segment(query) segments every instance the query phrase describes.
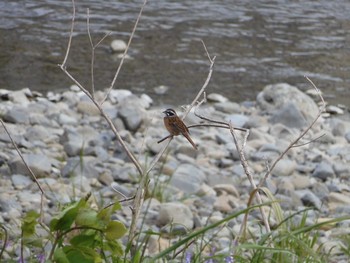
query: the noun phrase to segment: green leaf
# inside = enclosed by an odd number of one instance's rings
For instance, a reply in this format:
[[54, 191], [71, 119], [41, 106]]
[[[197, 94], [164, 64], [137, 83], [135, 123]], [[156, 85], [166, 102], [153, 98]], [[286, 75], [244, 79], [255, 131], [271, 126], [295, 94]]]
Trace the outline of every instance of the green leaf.
[[95, 235], [91, 235], [81, 234], [80, 235], [74, 236], [70, 241], [70, 242], [72, 245], [78, 247], [76, 246], [92, 247], [95, 241]]
[[29, 237], [24, 237], [23, 240], [23, 244], [25, 245], [29, 245], [37, 247], [39, 247], [39, 248], [43, 246], [43, 245], [42, 241], [43, 242], [42, 238], [36, 237], [37, 236], [33, 236]]
[[137, 250], [133, 258], [132, 259], [132, 263], [140, 263], [141, 261], [141, 254], [140, 250]]
[[112, 213], [116, 211], [121, 209], [121, 206], [119, 202], [116, 202], [114, 205], [103, 209], [98, 213], [98, 218], [104, 222], [106, 226], [109, 223]]
[[86, 205], [86, 199], [82, 199], [78, 202], [76, 202], [72, 204], [67, 207], [57, 216], [51, 220], [50, 225], [50, 230], [53, 231], [62, 230], [60, 231], [68, 230], [71, 226], [76, 218], [77, 215], [80, 208]]
[[105, 251], [110, 251], [112, 255], [121, 257], [124, 256], [124, 251], [123, 247], [120, 243], [120, 242], [113, 240], [107, 240], [107, 242], [104, 242], [104, 245]]
[[57, 263], [69, 263], [69, 261], [65, 253], [62, 248], [57, 248], [54, 252], [54, 261]]
[[82, 226], [99, 227], [97, 215], [98, 215], [97, 212], [89, 208], [85, 209], [81, 209], [78, 214], [75, 221], [78, 226]]
[[100, 256], [93, 249], [85, 247], [77, 247], [67, 246], [63, 248], [63, 249], [66, 254], [68, 259], [70, 263], [98, 263], [102, 262], [102, 260]]
[[23, 237], [28, 238], [32, 236], [35, 232], [35, 228], [38, 222], [37, 221], [40, 215], [37, 212], [33, 211], [28, 211], [26, 215], [24, 217], [22, 221], [22, 229]]
[[106, 235], [106, 238], [110, 240], [118, 239], [122, 237], [126, 234], [127, 230], [127, 229], [124, 225], [124, 224], [118, 221], [111, 221], [107, 226], [107, 227], [105, 231]]

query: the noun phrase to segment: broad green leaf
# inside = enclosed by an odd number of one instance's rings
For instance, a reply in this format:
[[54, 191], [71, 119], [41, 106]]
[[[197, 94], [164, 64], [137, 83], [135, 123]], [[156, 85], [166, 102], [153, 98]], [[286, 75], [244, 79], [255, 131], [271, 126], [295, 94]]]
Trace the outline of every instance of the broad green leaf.
[[75, 221], [78, 226], [82, 226], [99, 227], [98, 221], [99, 221], [97, 217], [97, 212], [89, 208], [85, 209], [81, 209], [77, 215], [76, 219]]
[[53, 231], [62, 230], [60, 231], [67, 230], [71, 227], [71, 226], [76, 218], [77, 215], [80, 208], [82, 208], [86, 203], [85, 199], [82, 199], [78, 202], [76, 202], [70, 205], [63, 210], [59, 215], [52, 219], [50, 225], [50, 229]]
[[98, 263], [102, 262], [100, 255], [96, 253], [93, 249], [85, 247], [77, 247], [67, 246], [63, 248], [65, 249], [64, 250], [70, 263]]
[[105, 251], [110, 251], [112, 255], [121, 257], [124, 256], [124, 250], [122, 245], [118, 241], [114, 240], [107, 240], [104, 244]]
[[28, 238], [26, 237], [31, 237], [35, 232], [35, 228], [38, 222], [37, 221], [40, 215], [37, 212], [33, 211], [28, 211], [26, 215], [24, 217], [22, 221], [22, 229], [23, 237]]
[[57, 263], [70, 263], [65, 253], [62, 248], [57, 248], [54, 253], [54, 261]]
[[107, 227], [105, 231], [106, 235], [106, 238], [110, 240], [118, 239], [122, 237], [126, 234], [127, 230], [127, 229], [124, 225], [124, 224], [118, 221], [111, 221], [107, 226]]
[[95, 235], [91, 235], [79, 234], [81, 235], [74, 236], [70, 241], [70, 243], [74, 246], [79, 246], [92, 247], [95, 241]]
[[106, 224], [108, 224], [110, 220], [112, 213], [116, 211], [121, 209], [121, 206], [119, 202], [116, 202], [115, 204], [109, 207], [103, 209], [99, 211], [98, 216], [98, 218], [104, 222]]
[[33, 236], [29, 236], [31, 237], [24, 237], [23, 240], [23, 244], [25, 245], [29, 245], [37, 247], [42, 247], [43, 245], [43, 239], [39, 237]]

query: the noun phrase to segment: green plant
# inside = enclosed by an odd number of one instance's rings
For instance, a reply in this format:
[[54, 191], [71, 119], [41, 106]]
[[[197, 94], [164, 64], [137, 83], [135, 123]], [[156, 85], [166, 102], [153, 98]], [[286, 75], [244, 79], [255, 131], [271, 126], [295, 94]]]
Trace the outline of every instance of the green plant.
[[[88, 196], [65, 206], [59, 214], [51, 220], [49, 228], [39, 222], [39, 214], [33, 211], [29, 211], [22, 220], [22, 245], [32, 248], [42, 248], [44, 243], [49, 244], [51, 248], [50, 252], [45, 255], [46, 262], [68, 263], [72, 262], [120, 262], [124, 255], [124, 250], [122, 244], [118, 241], [126, 234], [127, 230], [121, 222], [112, 220], [111, 219], [112, 214], [121, 208], [120, 204], [116, 203], [112, 206], [104, 208], [98, 211], [92, 208], [88, 201], [90, 194]], [[45, 236], [39, 235], [37, 231], [39, 224], [49, 233]]]

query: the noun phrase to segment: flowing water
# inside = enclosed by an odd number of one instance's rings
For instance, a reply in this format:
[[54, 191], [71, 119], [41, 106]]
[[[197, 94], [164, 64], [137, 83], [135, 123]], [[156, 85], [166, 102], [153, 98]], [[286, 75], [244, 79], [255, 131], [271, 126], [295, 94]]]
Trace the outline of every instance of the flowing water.
[[[146, 6], [130, 49], [130, 59], [126, 60], [116, 84], [117, 88], [130, 89], [137, 93], [149, 93], [158, 103], [183, 104], [188, 103], [203, 84], [208, 74], [209, 62], [200, 39], [204, 41], [211, 56], [216, 56], [213, 75], [207, 91], [221, 93], [235, 101], [253, 100], [264, 85], [279, 82], [288, 82], [304, 90], [312, 88], [303, 75], [309, 76], [323, 92], [325, 99], [335, 104], [340, 103], [350, 107], [350, 50], [349, 46], [350, 12], [350, 1], [345, 0], [293, 1], [282, 0], [270, 1], [221, 0], [193, 1], [178, 0], [174, 1], [150, 0]], [[0, 88], [11, 89], [20, 89], [26, 87], [43, 92], [65, 90], [71, 83], [56, 65], [63, 61], [68, 39], [71, 21], [72, 5], [71, 1], [54, 0], [32, 1], [16, 1], [2, 0], [0, 4]], [[89, 88], [91, 84], [90, 66], [91, 50], [87, 33], [86, 19], [87, 7], [90, 11], [90, 30], [95, 44], [106, 32], [112, 32], [96, 50], [95, 73], [95, 85], [97, 89], [108, 87], [120, 62], [116, 54], [110, 53], [109, 44], [114, 39], [122, 39], [127, 41], [141, 6], [143, 0], [111, 1], [76, 0], [76, 23], [72, 47], [68, 63], [68, 67], [73, 75]], [[164, 95], [156, 95], [153, 88], [160, 85], [170, 86], [170, 90]]]

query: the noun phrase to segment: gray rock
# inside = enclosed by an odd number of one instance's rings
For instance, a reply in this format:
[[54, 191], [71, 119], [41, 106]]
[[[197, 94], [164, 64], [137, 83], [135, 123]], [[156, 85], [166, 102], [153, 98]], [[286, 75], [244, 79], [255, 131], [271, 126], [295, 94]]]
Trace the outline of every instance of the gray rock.
[[58, 122], [62, 125], [76, 125], [78, 124], [78, 120], [74, 117], [63, 113], [58, 116]]
[[218, 196], [213, 205], [213, 206], [216, 211], [219, 211], [225, 213], [230, 213], [236, 207], [237, 207], [238, 200], [234, 197], [232, 195], [222, 194], [223, 195]]
[[122, 40], [116, 39], [112, 41], [110, 45], [113, 52], [124, 52], [126, 50], [127, 46], [126, 42]]
[[20, 203], [16, 197], [8, 192], [2, 191], [2, 192], [0, 195], [0, 205], [2, 213], [8, 212], [12, 209], [14, 209], [18, 211], [22, 211], [22, 208]]
[[122, 198], [128, 197], [132, 196], [132, 191], [128, 188], [127, 188], [125, 184], [118, 183], [116, 182], [112, 182], [110, 186], [114, 191], [114, 196], [121, 199]]
[[216, 93], [212, 93], [208, 95], [207, 96], [208, 101], [213, 102], [224, 102], [228, 101], [228, 99], [220, 94]]
[[96, 140], [99, 136], [98, 132], [94, 129], [90, 127], [86, 126], [81, 126], [76, 129], [74, 128], [66, 128], [63, 134], [60, 138], [60, 142], [63, 144], [65, 152], [66, 152], [68, 156], [75, 156], [79, 155], [85, 151], [88, 147], [90, 145], [90, 141], [92, 141], [92, 145], [96, 144]]
[[228, 115], [225, 119], [225, 121], [229, 122], [235, 127], [244, 127], [247, 122], [248, 122], [249, 118], [248, 116], [241, 114], [230, 114], [232, 115]]
[[314, 101], [310, 97], [299, 90], [295, 87], [284, 83], [269, 85], [264, 88], [262, 92], [257, 95], [257, 104], [263, 111], [273, 112], [277, 109], [282, 107], [292, 102], [298, 110], [299, 109], [304, 117], [308, 122], [315, 118], [318, 113], [318, 107]]
[[333, 168], [335, 173], [338, 178], [342, 178], [347, 179], [350, 174], [350, 167], [349, 163], [341, 162], [334, 162], [333, 164]]
[[281, 108], [277, 109], [270, 119], [270, 120], [273, 124], [277, 123], [281, 123], [287, 126], [287, 127], [296, 128], [301, 128], [305, 126], [306, 126], [307, 122], [300, 109], [298, 109], [294, 103], [289, 103], [287, 104], [282, 106]]
[[27, 140], [32, 141], [39, 140], [44, 141], [50, 137], [50, 134], [47, 128], [45, 128], [42, 126], [38, 125], [34, 125], [34, 126], [29, 127], [24, 135], [24, 136]]
[[77, 105], [77, 111], [80, 113], [89, 115], [94, 116], [98, 116], [100, 115], [100, 111], [97, 108], [92, 102], [88, 101], [79, 101]]
[[89, 155], [96, 156], [99, 160], [103, 161], [107, 161], [108, 160], [110, 156], [109, 154], [103, 147], [99, 146], [95, 146], [93, 147], [89, 146], [89, 147], [83, 149], [83, 154], [85, 155]]
[[294, 130], [290, 128], [281, 123], [276, 123], [275, 125], [274, 123], [270, 129], [270, 132], [271, 136], [274, 136], [274, 138], [278, 138], [282, 139], [282, 138], [290, 141], [290, 140], [295, 138], [296, 135]]
[[52, 121], [53, 120], [48, 119], [46, 116], [41, 113], [30, 113], [29, 118], [31, 124], [33, 125], [37, 125], [47, 127], [53, 126], [54, 125]]
[[143, 121], [143, 112], [141, 107], [140, 109], [140, 99], [135, 96], [130, 96], [125, 99], [118, 105], [119, 113], [120, 118], [122, 119], [127, 129], [133, 132], [136, 132], [141, 125]]
[[326, 181], [326, 180], [334, 177], [335, 176], [334, 171], [332, 167], [329, 163], [325, 162], [320, 162], [316, 167], [313, 173], [312, 172], [312, 176], [320, 179], [324, 181]]
[[326, 198], [328, 196], [329, 192], [327, 186], [323, 183], [318, 182], [312, 185], [312, 191], [316, 196], [322, 200]]
[[169, 89], [169, 87], [167, 86], [161, 85], [153, 88], [154, 92], [158, 95], [162, 95], [166, 93]]
[[222, 102], [216, 103], [214, 104], [214, 108], [219, 111], [226, 113], [231, 113], [229, 114], [236, 113], [240, 113], [241, 111], [241, 106], [237, 103], [229, 101], [224, 101], [226, 102]]
[[346, 131], [346, 127], [344, 122], [338, 119], [333, 118], [333, 119], [330, 120], [331, 131], [334, 136], [339, 136], [343, 137], [345, 135]]
[[309, 177], [304, 175], [298, 174], [293, 174], [290, 178], [291, 182], [295, 188], [296, 189], [304, 189], [309, 188], [312, 184], [312, 183]]
[[259, 149], [260, 152], [272, 152], [281, 153], [280, 149], [279, 148], [276, 144], [270, 143], [266, 143], [262, 145]]
[[91, 187], [91, 183], [92, 181], [90, 176], [89, 178], [84, 175], [80, 175], [82, 176], [77, 176], [72, 178], [70, 186], [70, 188], [68, 188], [68, 195], [70, 196], [75, 193], [79, 196], [79, 192], [76, 192], [76, 188], [77, 189], [83, 193], [86, 193], [91, 192], [92, 188]]
[[111, 185], [114, 180], [113, 177], [110, 172], [105, 172], [101, 173], [98, 177], [98, 180], [104, 185]]
[[[52, 162], [51, 161], [46, 155], [40, 154], [23, 154], [24, 159], [29, 167], [30, 167], [32, 171], [36, 176], [37, 178], [49, 176], [51, 171], [51, 166]], [[20, 157], [16, 157], [16, 158], [11, 161], [10, 161], [9, 165], [12, 173], [17, 174], [30, 175], [30, 174]]]
[[322, 203], [320, 199], [310, 190], [308, 189], [304, 189], [306, 190], [298, 190], [294, 192], [300, 197], [300, 198], [303, 204], [304, 205], [310, 207], [314, 207], [318, 209], [321, 209], [322, 205]]
[[220, 195], [224, 192], [230, 195], [232, 195], [236, 197], [238, 197], [240, 196], [238, 191], [233, 185], [229, 184], [218, 184], [213, 187], [213, 188], [217, 193], [217, 195]]
[[216, 141], [220, 144], [228, 144], [233, 142], [233, 138], [231, 134], [227, 133], [215, 133], [215, 137]]
[[7, 122], [25, 124], [29, 124], [29, 115], [28, 111], [23, 107], [15, 106], [8, 110], [7, 110], [3, 116], [3, 120]]
[[41, 193], [38, 191], [34, 193], [32, 193], [28, 191], [20, 191], [17, 195], [18, 199], [23, 207], [25, 207], [27, 211], [31, 210], [32, 209], [37, 209], [38, 206], [40, 206], [41, 200]]
[[295, 191], [295, 187], [290, 177], [286, 177], [288, 178], [278, 178], [276, 184], [276, 189], [279, 194], [291, 195], [289, 194]]
[[132, 92], [130, 90], [120, 89], [112, 89], [109, 94], [109, 97], [112, 103], [118, 103], [122, 101], [126, 98], [132, 95]]
[[348, 194], [342, 193], [330, 192], [327, 198], [328, 200], [328, 205], [330, 210], [333, 211], [336, 209], [340, 209], [340, 207], [345, 206], [349, 207], [350, 205], [350, 197]]
[[344, 136], [347, 142], [350, 143], [350, 131], [349, 131], [345, 133]]
[[25, 106], [27, 106], [30, 102], [27, 97], [26, 93], [30, 92], [31, 91], [27, 88], [28, 89], [24, 89], [16, 91], [11, 91], [8, 95], [9, 100], [18, 105]]
[[328, 105], [326, 108], [326, 112], [330, 113], [331, 114], [340, 114], [340, 115], [344, 114], [344, 110], [343, 110], [340, 108], [336, 106], [332, 105]]
[[33, 181], [27, 176], [25, 176], [21, 174], [14, 174], [11, 176], [11, 180], [15, 189], [20, 190], [21, 190], [32, 184]]
[[134, 166], [130, 164], [125, 164], [124, 166], [116, 165], [115, 166], [114, 164], [109, 167], [111, 169], [112, 175], [115, 181], [120, 182], [133, 182], [137, 181], [138, 175], [137, 177], [137, 172]]
[[150, 96], [146, 94], [142, 94], [140, 97], [141, 102], [141, 106], [142, 104], [144, 108], [147, 109], [153, 104], [153, 100]]
[[97, 164], [101, 162], [96, 158], [91, 156], [90, 156], [85, 156], [81, 158], [79, 157], [72, 157], [68, 159], [66, 164], [63, 168], [61, 172], [63, 177], [86, 176], [84, 177], [91, 178], [97, 178], [100, 172], [100, 169], [98, 169]]
[[187, 194], [194, 194], [199, 191], [201, 184], [204, 182], [205, 178], [205, 173], [196, 166], [191, 164], [181, 164], [176, 170], [173, 175], [170, 181], [170, 185], [174, 186], [182, 191]]
[[194, 225], [193, 219], [193, 215], [190, 209], [185, 205], [181, 203], [164, 203], [160, 205], [158, 221], [157, 224], [161, 226], [164, 226], [170, 224], [176, 224], [184, 226], [187, 229], [192, 229]]
[[272, 171], [272, 174], [278, 176], [287, 176], [292, 174], [295, 170], [297, 165], [295, 161], [293, 160], [285, 159], [281, 159], [276, 165]]

